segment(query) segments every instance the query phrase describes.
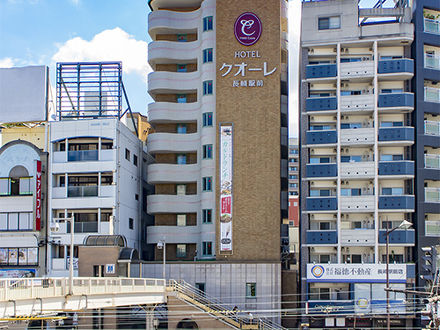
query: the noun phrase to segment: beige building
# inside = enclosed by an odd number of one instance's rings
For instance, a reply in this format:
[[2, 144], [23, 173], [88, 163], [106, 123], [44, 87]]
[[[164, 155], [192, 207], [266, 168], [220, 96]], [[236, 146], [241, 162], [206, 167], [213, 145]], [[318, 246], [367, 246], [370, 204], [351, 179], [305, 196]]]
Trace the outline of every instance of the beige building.
[[[148, 166], [148, 182], [155, 186], [155, 193], [147, 198], [147, 211], [155, 217], [154, 225], [147, 228], [147, 238], [153, 262], [162, 260], [162, 250], [157, 250], [157, 244], [162, 241], [166, 242], [167, 277], [185, 280], [227, 303], [236, 304], [243, 310], [279, 309], [281, 287], [280, 242], [280, 225], [283, 218], [287, 218], [287, 166], [288, 148], [287, 125], [287, 1], [239, 0], [194, 0], [178, 1], [153, 0], [149, 2], [152, 11], [148, 21], [148, 30], [152, 40], [149, 46], [149, 62], [154, 71], [148, 77], [148, 90], [154, 101], [149, 105], [148, 118], [155, 131], [148, 138], [148, 152], [155, 157], [156, 162]], [[154, 263], [145, 268], [149, 276], [162, 276], [162, 264]], [[279, 315], [270, 315], [277, 319]]]

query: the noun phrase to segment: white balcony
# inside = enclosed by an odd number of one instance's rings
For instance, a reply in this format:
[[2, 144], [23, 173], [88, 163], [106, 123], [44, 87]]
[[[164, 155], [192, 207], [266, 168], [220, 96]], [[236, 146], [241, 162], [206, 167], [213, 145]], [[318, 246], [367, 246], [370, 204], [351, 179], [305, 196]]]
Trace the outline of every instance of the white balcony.
[[182, 122], [188, 122], [197, 121], [200, 116], [200, 104], [196, 102], [192, 103], [183, 103], [161, 102], [156, 102], [148, 104], [148, 116], [149, 122], [154, 123]]
[[175, 183], [184, 182], [196, 182], [200, 177], [200, 166], [197, 164], [160, 164], [156, 163], [148, 166], [148, 183], [153, 184], [164, 183], [177, 182]]
[[164, 213], [194, 213], [200, 211], [200, 202], [201, 200], [199, 195], [151, 195], [147, 197], [147, 211], [149, 214]]
[[198, 27], [201, 22], [201, 11], [197, 10], [188, 12], [181, 12], [166, 10], [159, 10], [153, 11], [148, 15], [148, 31], [153, 40], [154, 36], [158, 33], [165, 34], [173, 34], [177, 33], [181, 34], [186, 33], [193, 33], [197, 32]]
[[373, 161], [362, 161], [364, 162], [359, 162], [341, 163], [340, 166], [340, 174], [342, 178], [370, 178], [375, 176], [374, 163]]
[[440, 155], [432, 154], [425, 154], [424, 157], [425, 162], [424, 162], [426, 170], [427, 169], [440, 169]]
[[424, 100], [425, 102], [429, 102], [440, 103], [440, 88], [426, 87], [424, 89]]
[[162, 41], [152, 41], [148, 46], [148, 60], [150, 65], [159, 64], [169, 64], [182, 63], [193, 62], [197, 60], [201, 52], [200, 47], [200, 41], [184, 42]]
[[424, 53], [424, 67], [429, 69], [440, 70], [440, 56], [438, 56]]
[[341, 230], [341, 242], [344, 246], [348, 246], [352, 245], [356, 246], [369, 245], [374, 245], [375, 243], [375, 230], [373, 229], [353, 229], [349, 230]]
[[425, 135], [440, 136], [440, 122], [438, 121], [431, 121], [425, 120], [424, 123], [424, 133]]
[[342, 212], [357, 212], [370, 211], [374, 210], [375, 206], [375, 195], [362, 195], [360, 196], [341, 196], [341, 200], [340, 205]]
[[[54, 151], [52, 154], [53, 160], [52, 169], [52, 173], [67, 173], [90, 172], [95, 171], [97, 172], [112, 171], [116, 169], [116, 149], [110, 149], [106, 150], [101, 150], [99, 153], [96, 149], [93, 153], [84, 154], [86, 153], [74, 153], [70, 152], [70, 157], [69, 152], [63, 151]], [[89, 158], [87, 160], [83, 157]]]
[[354, 62], [342, 63], [340, 65], [340, 72], [341, 70], [340, 76], [344, 79], [351, 78], [372, 77], [374, 74], [375, 70], [374, 65], [374, 61], [369, 60], [365, 60], [365, 61]]
[[432, 203], [440, 203], [440, 188], [438, 188], [426, 187], [425, 189], [424, 187], [425, 195], [425, 202]]
[[115, 197], [115, 185], [109, 185], [107, 186], [85, 186], [59, 187], [52, 187], [52, 199], [75, 198], [79, 198], [102, 197]]
[[197, 151], [200, 146], [200, 137], [198, 133], [187, 134], [167, 133], [153, 133], [148, 136], [147, 147], [150, 153], [180, 152], [186, 152]]
[[373, 111], [374, 109], [374, 95], [366, 94], [362, 94], [364, 95], [351, 95], [341, 96], [340, 107], [342, 112], [355, 111]]
[[34, 209], [34, 202], [33, 204], [34, 197], [31, 195], [23, 195], [21, 196], [0, 196], [0, 212], [32, 212]]
[[358, 128], [356, 129], [342, 129], [340, 135], [341, 133], [341, 144], [343, 145], [347, 145], [370, 144], [374, 144], [375, 139], [374, 128]]
[[188, 72], [173, 72], [159, 71], [157, 72], [151, 72], [148, 76], [148, 91], [150, 94], [167, 93], [195, 93], [197, 89], [202, 87], [202, 82], [200, 78], [200, 71]]
[[197, 226], [148, 226], [147, 229], [147, 244], [157, 244], [161, 240], [165, 238], [166, 244], [186, 244], [197, 243], [200, 238], [200, 228]]

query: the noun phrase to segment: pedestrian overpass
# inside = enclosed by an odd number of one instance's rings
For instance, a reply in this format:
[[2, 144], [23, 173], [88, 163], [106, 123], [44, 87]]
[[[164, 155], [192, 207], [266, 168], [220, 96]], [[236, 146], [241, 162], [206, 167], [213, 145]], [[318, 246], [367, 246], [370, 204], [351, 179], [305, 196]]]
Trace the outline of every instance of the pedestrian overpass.
[[[284, 328], [265, 317], [256, 317], [251, 319], [240, 311], [236, 311], [232, 306], [228, 306], [183, 281], [169, 281], [168, 286], [164, 279], [109, 277], [104, 278], [90, 277], [75, 277], [71, 283], [67, 277], [60, 277], [56, 278], [14, 278], [0, 279], [0, 321], [57, 317], [58, 313], [73, 312], [138, 305], [152, 305], [165, 304], [170, 300], [178, 300], [192, 307], [191, 314], [198, 313], [208, 315], [223, 328], [246, 329], [262, 329], [283, 330]], [[173, 312], [170, 306], [169, 313]]]

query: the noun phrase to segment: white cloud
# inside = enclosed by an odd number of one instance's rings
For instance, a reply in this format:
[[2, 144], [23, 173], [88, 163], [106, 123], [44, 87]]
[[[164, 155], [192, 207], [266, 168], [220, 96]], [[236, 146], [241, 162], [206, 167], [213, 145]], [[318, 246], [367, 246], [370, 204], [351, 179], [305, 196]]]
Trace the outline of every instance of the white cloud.
[[0, 68], [9, 68], [13, 67], [15, 63], [13, 59], [9, 57], [4, 58], [0, 59]]
[[90, 41], [77, 37], [73, 38], [58, 46], [58, 50], [51, 59], [55, 62], [69, 62], [92, 61], [122, 61], [122, 64], [124, 73], [136, 73], [140, 75], [145, 79], [147, 73], [151, 71], [147, 61], [147, 57], [148, 47], [147, 42], [141, 40], [137, 40], [119, 27], [112, 29], [103, 31], [95, 35]]
[[80, 4], [80, 0], [70, 0], [70, 1], [73, 5], [78, 6]]

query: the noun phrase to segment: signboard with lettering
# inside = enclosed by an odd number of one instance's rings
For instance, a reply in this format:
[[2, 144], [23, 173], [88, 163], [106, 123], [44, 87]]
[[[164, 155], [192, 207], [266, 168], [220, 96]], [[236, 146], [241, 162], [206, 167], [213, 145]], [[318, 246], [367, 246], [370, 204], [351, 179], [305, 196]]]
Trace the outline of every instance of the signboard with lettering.
[[36, 191], [35, 218], [35, 227], [36, 231], [40, 231], [41, 229], [41, 214], [42, 210], [41, 203], [42, 205], [41, 196], [41, 182], [42, 168], [41, 161], [37, 161], [36, 164]]
[[[307, 281], [310, 282], [356, 282], [354, 283], [363, 282], [367, 283], [378, 282], [386, 282], [386, 264], [307, 264]], [[406, 283], [406, 265], [402, 264], [391, 264], [389, 267], [389, 276], [390, 282], [397, 283]]]
[[224, 126], [220, 126], [220, 234], [220, 251], [223, 252], [227, 251], [232, 252], [232, 223], [233, 219], [232, 210], [232, 175], [233, 153], [232, 149], [233, 137], [233, 125], [226, 125]]

